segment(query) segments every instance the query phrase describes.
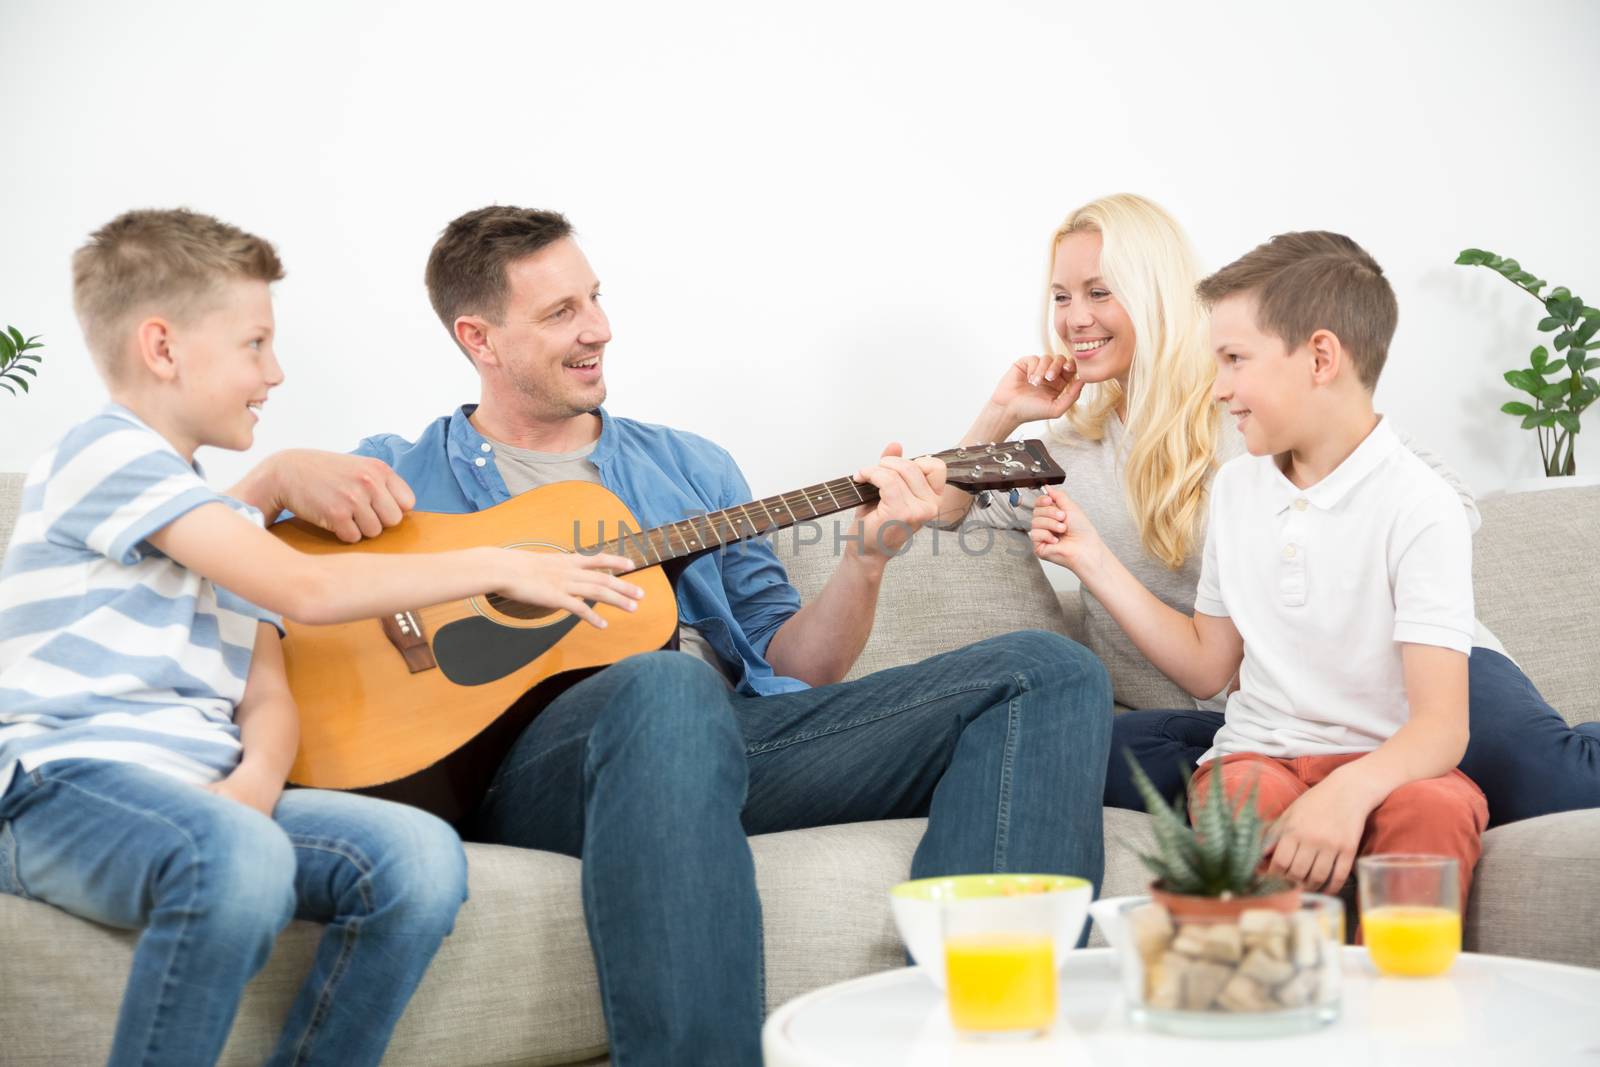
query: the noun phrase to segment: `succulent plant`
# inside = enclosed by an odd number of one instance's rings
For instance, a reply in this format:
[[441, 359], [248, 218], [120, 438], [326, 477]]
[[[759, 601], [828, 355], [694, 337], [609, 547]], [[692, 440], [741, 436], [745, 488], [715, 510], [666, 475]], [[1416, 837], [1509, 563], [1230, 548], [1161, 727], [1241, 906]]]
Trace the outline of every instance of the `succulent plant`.
[[1258, 786], [1254, 785], [1236, 812], [1226, 799], [1221, 773], [1213, 773], [1206, 803], [1199, 807], [1193, 828], [1184, 816], [1185, 802], [1182, 795], [1168, 804], [1130, 753], [1125, 752], [1137, 787], [1152, 817], [1158, 852], [1139, 857], [1156, 878], [1158, 889], [1174, 894], [1222, 898], [1266, 896], [1292, 887], [1286, 880], [1258, 873], [1264, 850], [1267, 821], [1261, 818], [1256, 802]]

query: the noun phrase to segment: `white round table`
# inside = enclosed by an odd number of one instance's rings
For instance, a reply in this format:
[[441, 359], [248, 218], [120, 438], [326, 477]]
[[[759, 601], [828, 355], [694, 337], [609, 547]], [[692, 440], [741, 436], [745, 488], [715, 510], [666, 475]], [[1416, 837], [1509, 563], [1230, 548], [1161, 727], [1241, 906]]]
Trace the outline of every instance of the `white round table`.
[[1448, 975], [1435, 980], [1379, 977], [1362, 948], [1345, 948], [1342, 1015], [1336, 1023], [1305, 1035], [1247, 1040], [1182, 1039], [1145, 1031], [1129, 1023], [1111, 949], [1075, 951], [1061, 973], [1059, 1019], [1050, 1034], [1026, 1043], [997, 1043], [958, 1037], [951, 1028], [943, 996], [919, 967], [890, 971], [827, 987], [789, 1002], [769, 1018], [762, 1035], [766, 1067], [1083, 1067], [1175, 1064], [1179, 1067], [1232, 1067], [1255, 1063], [1300, 1067], [1468, 1067], [1479, 1064], [1497, 1067], [1600, 1067], [1600, 970], [1463, 952]]

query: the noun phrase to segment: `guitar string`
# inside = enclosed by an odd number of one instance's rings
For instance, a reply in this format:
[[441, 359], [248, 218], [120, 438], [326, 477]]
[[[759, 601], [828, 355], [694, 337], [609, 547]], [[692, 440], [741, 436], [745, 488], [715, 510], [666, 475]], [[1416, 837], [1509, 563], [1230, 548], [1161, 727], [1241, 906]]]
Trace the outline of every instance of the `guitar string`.
[[[646, 566], [654, 566], [701, 551], [780, 529], [787, 525], [772, 519], [774, 502], [796, 522], [842, 511], [878, 498], [876, 487], [855, 481], [853, 477], [842, 477], [801, 489], [764, 498], [645, 530], [635, 531], [581, 550], [587, 553], [610, 551]], [[933, 455], [978, 462], [993, 455], [993, 448], [980, 446], [972, 449], [950, 449]], [[751, 506], [760, 507], [770, 522], [765, 526], [756, 523], [748, 511]], [[485, 599], [492, 604], [518, 603], [498, 594], [489, 594]], [[693, 525], [696, 517], [705, 522], [710, 537], [702, 537]], [[735, 510], [742, 513], [749, 530], [742, 533], [734, 519]], [[673, 548], [670, 535], [675, 532], [684, 544], [683, 551]], [[796, 511], [796, 502], [793, 497], [813, 513], [806, 517]], [[838, 497], [847, 490], [857, 499], [840, 504]], [[685, 523], [696, 537], [692, 542], [681, 528]], [[716, 528], [719, 519], [727, 528], [726, 536]], [[630, 544], [640, 549], [637, 558], [627, 549]], [[825, 492], [829, 503], [827, 510], [821, 508]]]

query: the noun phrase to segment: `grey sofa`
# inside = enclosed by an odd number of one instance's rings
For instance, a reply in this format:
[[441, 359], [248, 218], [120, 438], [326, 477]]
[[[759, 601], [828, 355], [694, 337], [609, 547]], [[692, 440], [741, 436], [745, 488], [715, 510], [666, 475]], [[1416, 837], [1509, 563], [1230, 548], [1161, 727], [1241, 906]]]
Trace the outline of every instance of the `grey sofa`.
[[[604, 1057], [605, 1033], [579, 902], [579, 862], [565, 856], [469, 844], [471, 897], [398, 1028], [386, 1064], [584, 1064]], [[1600, 489], [1575, 488], [1488, 500], [1476, 545], [1478, 613], [1556, 706], [1574, 722], [1600, 720]], [[752, 839], [764, 909], [769, 1007], [818, 986], [904, 963], [887, 905], [887, 888], [904, 877], [923, 823], [909, 820], [786, 832]], [[91, 1064], [104, 1058], [135, 935], [96, 926], [35, 902], [0, 896], [0, 1065]], [[1039, 627], [1070, 633], [1075, 597], [1055, 595], [1020, 535], [1002, 535], [990, 552], [973, 555], [952, 536], [922, 532], [886, 578], [873, 637], [854, 673], [859, 675], [1018, 628]], [[1475, 951], [1542, 958], [1600, 967], [1600, 809], [1535, 819], [1488, 833], [1466, 929], [1467, 946]], [[295, 922], [248, 991], [223, 1062], [258, 1063], [266, 1056], [321, 929]], [[1134, 854], [1150, 843], [1145, 815], [1113, 809], [1106, 811], [1106, 895], [1138, 892], [1147, 880]], [[803, 595], [815, 596], [834, 564], [828, 538], [798, 552], [792, 539], [778, 544]], [[0, 545], [7, 539], [18, 493], [18, 478], [0, 475]]]

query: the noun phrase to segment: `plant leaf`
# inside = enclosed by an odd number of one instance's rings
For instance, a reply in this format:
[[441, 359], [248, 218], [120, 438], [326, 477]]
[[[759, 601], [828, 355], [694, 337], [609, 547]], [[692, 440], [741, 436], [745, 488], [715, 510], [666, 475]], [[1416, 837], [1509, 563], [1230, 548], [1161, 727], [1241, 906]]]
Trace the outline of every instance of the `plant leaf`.
[[13, 375], [8, 372], [3, 376], [5, 380], [13, 384], [22, 389], [24, 393], [29, 392], [29, 385], [26, 379]]
[[1548, 332], [1559, 328], [1565, 324], [1563, 319], [1552, 316], [1547, 316], [1538, 323], [1537, 329], [1541, 332]]
[[13, 326], [7, 328], [8, 333], [15, 346], [19, 349], [26, 344], [26, 340], [23, 334]]
[[1227, 878], [1229, 841], [1230, 809], [1224, 792], [1221, 773], [1213, 773], [1214, 786], [1204, 805], [1195, 812], [1195, 822], [1198, 833], [1197, 844], [1207, 882], [1223, 881]]
[[1526, 403], [1515, 401], [1504, 403], [1500, 410], [1507, 414], [1519, 416], [1525, 416], [1533, 413], [1533, 408]]
[[1161, 796], [1130, 751], [1124, 748], [1124, 756], [1130, 767], [1134, 783], [1152, 817], [1152, 827], [1159, 845], [1161, 858], [1170, 875], [1165, 880], [1175, 887], [1191, 887], [1199, 882], [1199, 873], [1195, 868], [1195, 860], [1198, 854], [1193, 832], [1187, 824], [1176, 812], [1183, 804], [1176, 800], [1171, 805]]
[[1526, 429], [1533, 429], [1538, 425], [1540, 417], [1539, 413], [1532, 413], [1523, 419], [1521, 424], [1521, 428]]
[[1252, 785], [1233, 825], [1230, 844], [1230, 876], [1235, 885], [1248, 889], [1253, 881], [1260, 862], [1265, 831], [1265, 824], [1260, 815], [1258, 806], [1259, 774]]
[[0, 368], [2, 368], [13, 360], [17, 354], [16, 349], [10, 338], [3, 333], [0, 333]]
[[1579, 417], [1576, 413], [1568, 411], [1557, 412], [1555, 417], [1557, 422], [1570, 433], [1575, 434], [1579, 432], [1580, 426], [1580, 422]]
[[1566, 382], [1557, 382], [1545, 386], [1538, 393], [1539, 398], [1547, 404], [1552, 404], [1567, 395], [1570, 387]]
[[1558, 351], [1564, 350], [1572, 343], [1573, 336], [1570, 332], [1565, 330], [1555, 336], [1554, 343], [1554, 348]]
[[1458, 265], [1483, 265], [1490, 254], [1480, 249], [1470, 248], [1462, 251], [1455, 262]]

